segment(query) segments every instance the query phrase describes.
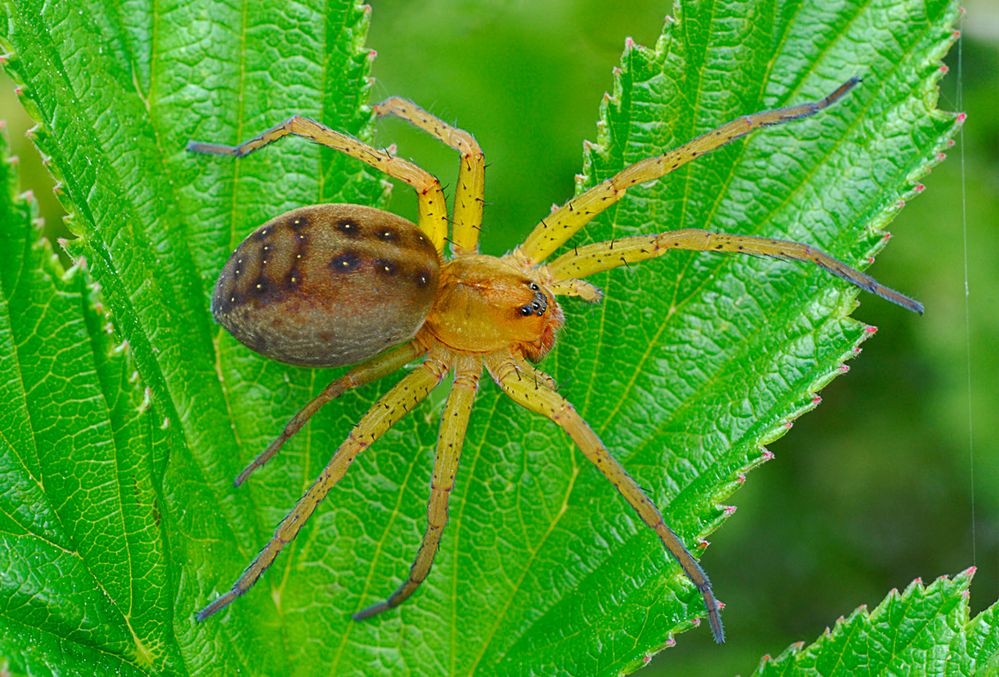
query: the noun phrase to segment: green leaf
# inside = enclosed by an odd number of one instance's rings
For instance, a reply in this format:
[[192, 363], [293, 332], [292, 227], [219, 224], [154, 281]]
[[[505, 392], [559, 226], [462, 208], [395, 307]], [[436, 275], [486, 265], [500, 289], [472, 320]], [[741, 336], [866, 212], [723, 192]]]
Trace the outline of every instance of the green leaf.
[[[67, 440], [90, 451], [95, 429], [54, 386], [24, 391], [50, 400], [48, 476], [62, 482], [15, 481], [44, 499], [74, 539], [61, 554], [77, 565], [35, 569], [29, 543], [10, 542], [17, 579], [34, 579], [34, 587], [4, 584], [4, 623], [23, 628], [3, 645], [17, 666], [57, 661], [65, 647], [90, 665], [143, 672], [356, 672], [361, 671], [594, 673], [633, 669], [704, 615], [700, 597], [612, 488], [551, 424], [518, 409], [487, 383], [475, 407], [441, 552], [428, 581], [405, 606], [360, 624], [348, 614], [387, 596], [404, 577], [422, 533], [440, 401], [425, 404], [368, 451], [256, 587], [218, 617], [196, 625], [193, 613], [231, 584], [386, 383], [368, 387], [329, 406], [244, 488], [233, 489], [230, 479], [277, 434], [284, 422], [335, 375], [271, 363], [241, 346], [210, 320], [209, 293], [222, 263], [240, 239], [269, 217], [302, 204], [342, 201], [380, 204], [384, 184], [353, 160], [291, 138], [240, 161], [192, 156], [183, 150], [190, 139], [234, 144], [297, 112], [368, 139], [366, 9], [347, 2], [256, 3], [250, 8], [203, 1], [55, 3], [29, 0], [2, 5], [7, 69], [23, 87], [23, 103], [41, 125], [35, 139], [57, 175], [76, 239], [69, 251], [86, 259], [148, 390], [156, 416], [145, 447], [122, 440], [138, 483], [112, 464], [109, 478], [76, 467], [87, 452], [62, 453]], [[954, 131], [956, 118], [934, 110], [939, 61], [949, 45], [957, 5], [949, 0], [849, 2], [746, 2], [685, 4], [653, 50], [628, 47], [598, 123], [598, 142], [586, 152], [584, 188], [638, 159], [659, 153], [743, 113], [820, 98], [854, 74], [866, 81], [845, 100], [814, 118], [762, 131], [631, 194], [570, 244], [686, 226], [804, 240], [858, 266], [884, 245], [883, 229]], [[795, 417], [814, 406], [814, 393], [836, 375], [866, 335], [864, 325], [848, 317], [857, 293], [815, 269], [769, 260], [673, 253], [664, 259], [600, 276], [607, 297], [599, 307], [566, 301], [567, 323], [556, 351], [543, 364], [692, 549], [725, 520], [725, 501]], [[102, 492], [117, 484], [121, 504], [154, 496], [115, 532]], [[52, 366], [65, 359], [60, 344], [21, 351]], [[34, 428], [12, 420], [10, 445], [29, 445]], [[142, 533], [144, 551], [125, 557], [129, 533]], [[62, 603], [61, 585], [69, 598], [97, 589], [94, 602]], [[85, 368], [60, 364], [77, 385]], [[34, 424], [34, 403], [24, 403], [21, 418]], [[5, 450], [5, 465], [21, 456]]]
[[968, 602], [974, 568], [952, 578], [940, 577], [927, 587], [917, 578], [901, 595], [893, 589], [882, 603], [870, 613], [865, 607], [858, 608], [846, 619], [841, 618], [815, 642], [806, 648], [799, 644], [793, 645], [775, 658], [763, 657], [754, 675], [840, 674], [861, 675], [892, 674], [940, 674], [987, 675], [999, 672], [999, 604], [995, 604], [971, 620]]
[[172, 589], [162, 521], [163, 503], [157, 487], [166, 456], [165, 439], [128, 356], [128, 344], [113, 346], [109, 326], [79, 265], [65, 272], [33, 223], [34, 206], [30, 198], [15, 197], [16, 180], [5, 137], [0, 137], [0, 217], [5, 254], [0, 260], [0, 396], [5, 404], [0, 412], [0, 575], [0, 656], [12, 657], [18, 670], [42, 673], [60, 669], [79, 673], [115, 669], [125, 674], [142, 673], [155, 665], [166, 672], [183, 666], [180, 648], [170, 626]]

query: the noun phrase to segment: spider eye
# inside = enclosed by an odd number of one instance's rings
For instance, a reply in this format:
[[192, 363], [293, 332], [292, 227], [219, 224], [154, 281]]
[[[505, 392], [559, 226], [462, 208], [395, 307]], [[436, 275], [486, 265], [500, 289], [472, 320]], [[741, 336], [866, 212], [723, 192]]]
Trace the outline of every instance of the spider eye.
[[529, 304], [524, 306], [519, 309], [520, 314], [526, 317], [531, 315], [544, 316], [547, 309], [548, 303], [547, 298], [536, 283], [530, 282], [527, 284], [534, 294], [534, 298]]

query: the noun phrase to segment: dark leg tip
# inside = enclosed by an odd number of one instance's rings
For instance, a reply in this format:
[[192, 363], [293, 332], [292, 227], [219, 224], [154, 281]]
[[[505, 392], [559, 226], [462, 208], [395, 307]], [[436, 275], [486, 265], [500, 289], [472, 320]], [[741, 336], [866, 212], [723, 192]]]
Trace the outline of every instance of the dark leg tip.
[[186, 147], [186, 150], [191, 153], [208, 154], [212, 154], [212, 145], [204, 143], [192, 141], [189, 141]]
[[725, 640], [725, 635], [723, 626], [719, 616], [716, 611], [715, 613], [709, 613], [708, 618], [709, 623], [714, 640], [718, 644], [724, 644]]
[[242, 485], [257, 468], [261, 466], [254, 462], [250, 464], [240, 472], [238, 476], [233, 481], [233, 486], [238, 487]]
[[386, 602], [381, 602], [370, 606], [352, 615], [352, 619], [356, 621], [361, 621], [369, 618], [390, 608], [389, 604]]
[[238, 147], [234, 147], [216, 144], [189, 141], [186, 147], [187, 152], [206, 154], [219, 155], [228, 155], [238, 157], [242, 157], [245, 153], [240, 151]]
[[196, 621], [201, 622], [213, 615], [225, 607], [243, 592], [229, 591], [212, 602], [196, 614]]

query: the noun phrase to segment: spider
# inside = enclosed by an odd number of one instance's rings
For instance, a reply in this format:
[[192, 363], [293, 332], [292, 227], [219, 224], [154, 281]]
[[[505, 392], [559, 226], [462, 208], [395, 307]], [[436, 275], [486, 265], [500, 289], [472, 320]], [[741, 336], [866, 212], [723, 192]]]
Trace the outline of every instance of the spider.
[[[361, 453], [452, 373], [452, 386], [442, 415], [423, 540], [405, 582], [386, 599], [352, 615], [358, 621], [402, 604], [428, 576], [443, 533], [465, 433], [483, 368], [510, 399], [558, 424], [658, 537], [702, 596], [715, 641], [725, 640], [718, 604], [707, 576], [686, 546], [665, 522], [661, 512], [556, 387], [553, 379], [534, 366], [551, 350], [564, 319], [557, 297], [567, 296], [598, 303], [603, 293], [584, 278], [596, 273], [660, 256], [673, 249], [752, 254], [813, 263], [863, 289], [920, 314], [923, 306], [834, 258], [805, 244], [768, 238], [685, 229], [579, 246], [546, 263], [556, 250], [633, 186], [657, 179], [698, 157], [758, 129], [813, 115], [844, 97], [860, 80], [853, 77], [822, 100], [743, 116], [664, 154], [639, 161], [565, 203], [541, 221], [514, 251], [498, 258], [477, 252], [483, 205], [485, 155], [471, 134], [448, 125], [406, 99], [392, 97], [374, 106], [374, 115], [400, 117], [461, 154], [449, 239], [449, 217], [440, 181], [414, 164], [305, 117], [296, 116], [237, 146], [190, 142], [190, 152], [242, 157], [288, 135], [301, 136], [351, 156], [414, 188], [419, 199], [418, 225], [374, 207], [326, 203], [294, 209], [260, 226], [237, 247], [222, 270], [212, 295], [213, 316], [238, 340], [262, 355], [295, 365], [326, 367], [359, 364], [331, 383], [291, 419], [277, 438], [236, 477], [237, 487], [276, 454], [322, 406], [346, 392], [385, 377], [417, 359], [421, 361], [362, 416], [321, 473], [232, 587], [196, 614], [199, 621], [219, 611], [251, 588]], [[445, 241], [451, 242], [451, 258], [444, 257]]]

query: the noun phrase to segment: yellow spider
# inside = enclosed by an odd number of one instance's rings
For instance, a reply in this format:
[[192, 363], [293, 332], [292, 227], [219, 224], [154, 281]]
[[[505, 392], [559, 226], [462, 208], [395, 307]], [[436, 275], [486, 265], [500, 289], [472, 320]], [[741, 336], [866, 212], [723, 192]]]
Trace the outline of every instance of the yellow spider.
[[281, 434], [236, 477], [237, 486], [272, 457], [325, 404], [349, 390], [391, 374], [418, 358], [421, 362], [364, 414], [319, 476], [277, 528], [273, 537], [229, 590], [196, 615], [202, 621], [250, 589], [360, 454], [453, 373], [453, 383], [442, 417], [428, 509], [428, 526], [407, 580], [388, 598], [353, 615], [360, 621], [406, 601], [428, 575], [443, 532], [464, 437], [483, 368], [512, 400], [558, 424], [655, 533], [702, 595], [715, 641], [724, 639], [718, 604], [707, 576], [655, 506], [566, 399], [557, 393], [553, 379], [533, 366], [551, 350], [564, 320], [556, 296], [575, 296], [591, 302], [600, 301], [601, 291], [583, 279], [596, 273], [662, 255], [671, 249], [744, 253], [810, 262], [868, 291], [921, 314], [923, 306], [828, 255], [802, 243], [688, 229], [580, 246], [545, 264], [546, 259], [592, 219], [621, 198], [630, 187], [658, 179], [699, 156], [760, 128], [809, 116], [835, 103], [860, 81], [854, 77], [821, 101], [743, 116], [662, 155], [639, 161], [571, 200], [542, 220], [513, 252], [499, 258], [477, 253], [484, 192], [484, 154], [471, 134], [450, 126], [405, 99], [391, 98], [374, 107], [377, 116], [394, 115], [427, 132], [462, 155], [451, 230], [451, 259], [443, 258], [449, 218], [440, 181], [414, 164], [298, 115], [238, 146], [190, 143], [189, 151], [242, 157], [288, 135], [302, 136], [344, 153], [414, 187], [419, 199], [419, 224], [374, 208], [343, 203], [301, 207], [265, 223], [240, 244], [221, 271], [211, 300], [214, 317], [241, 342], [265, 356], [296, 365], [331, 367], [362, 362], [330, 385], [291, 419]]

